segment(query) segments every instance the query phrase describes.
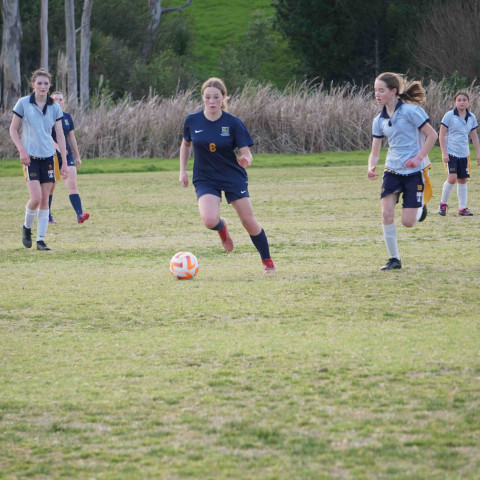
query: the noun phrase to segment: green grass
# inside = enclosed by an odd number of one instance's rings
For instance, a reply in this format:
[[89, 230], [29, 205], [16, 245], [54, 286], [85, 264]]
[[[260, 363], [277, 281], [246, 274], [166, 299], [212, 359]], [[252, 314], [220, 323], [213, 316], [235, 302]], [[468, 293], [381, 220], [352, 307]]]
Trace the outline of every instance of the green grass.
[[[222, 51], [226, 45], [242, 39], [247, 27], [253, 20], [252, 14], [256, 11], [261, 12], [265, 18], [272, 17], [276, 11], [269, 0], [239, 0], [232, 2], [227, 2], [219, 0], [204, 0], [200, 2], [194, 2], [184, 10], [185, 14], [192, 18], [194, 40], [193, 45], [193, 53], [196, 60], [196, 76], [205, 79], [219, 74], [219, 59]], [[288, 49], [286, 41], [281, 38], [280, 34], [274, 33], [276, 43], [270, 58], [262, 67], [262, 71], [272, 83], [283, 86], [291, 80], [290, 76], [285, 77], [285, 71], [290, 75], [292, 70], [285, 66], [295, 60]], [[172, 0], [163, 3], [167, 6], [178, 5], [178, 2]]]
[[[432, 176], [435, 192], [426, 222], [411, 229], [397, 227], [404, 269], [394, 272], [378, 271], [387, 257], [381, 233], [378, 183], [366, 180], [366, 152], [357, 152], [347, 164], [337, 164], [336, 154], [319, 157], [255, 157], [265, 168], [250, 169], [251, 195], [257, 217], [267, 232], [278, 271], [274, 276], [263, 276], [259, 258], [230, 206], [221, 205], [236, 245], [231, 255], [222, 251], [217, 235], [201, 226], [193, 190], [179, 187], [176, 170], [115, 173], [113, 161], [92, 161], [108, 167], [105, 174], [84, 174], [78, 179], [83, 202], [93, 217], [83, 225], [76, 225], [64, 186], [59, 184], [53, 203], [58, 225], [49, 227], [47, 241], [53, 252], [23, 249], [19, 238], [27, 194], [21, 176], [4, 176], [0, 169], [0, 227], [2, 234], [0, 256], [0, 479], [10, 479], [345, 479], [476, 479], [480, 468], [480, 417], [479, 300], [475, 290], [479, 275], [480, 217], [455, 217], [456, 196], [453, 192], [448, 217], [434, 215], [445, 173], [435, 154]], [[190, 250], [198, 256], [201, 270], [193, 281], [175, 281], [167, 270], [170, 257], [179, 250]], [[470, 183], [470, 207], [478, 214], [477, 171]], [[292, 166], [295, 159], [305, 166]]]

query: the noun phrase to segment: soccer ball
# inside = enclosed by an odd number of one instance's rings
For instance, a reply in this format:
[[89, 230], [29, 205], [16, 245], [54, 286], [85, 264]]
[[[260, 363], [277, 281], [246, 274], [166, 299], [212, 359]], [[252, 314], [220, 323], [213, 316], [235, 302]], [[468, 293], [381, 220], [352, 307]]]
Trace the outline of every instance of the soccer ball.
[[170, 262], [170, 271], [172, 275], [176, 278], [180, 280], [185, 279], [192, 279], [197, 273], [199, 268], [198, 261], [195, 255], [189, 252], [179, 252], [173, 256]]

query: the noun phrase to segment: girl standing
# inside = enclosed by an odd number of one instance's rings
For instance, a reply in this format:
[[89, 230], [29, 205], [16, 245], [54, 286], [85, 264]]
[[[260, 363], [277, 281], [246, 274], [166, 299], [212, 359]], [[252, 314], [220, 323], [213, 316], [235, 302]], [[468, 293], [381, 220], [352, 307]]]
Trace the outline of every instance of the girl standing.
[[[53, 126], [57, 134], [59, 149], [63, 162], [61, 173], [65, 180], [68, 176], [68, 171], [66, 159], [66, 146], [63, 134], [61, 121], [63, 116], [60, 106], [54, 102], [48, 94], [51, 84], [51, 76], [45, 69], [39, 69], [32, 73], [31, 79], [32, 95], [20, 98], [13, 110], [14, 115], [10, 126], [9, 133], [19, 152], [30, 197], [26, 207], [25, 221], [22, 230], [22, 243], [27, 249], [32, 247], [31, 228], [38, 210], [37, 231], [37, 249], [46, 251], [51, 249], [44, 242], [48, 226], [49, 212], [48, 204], [51, 188], [51, 184], [54, 180], [54, 161], [55, 149], [51, 134]], [[19, 132], [20, 126], [22, 126], [22, 136], [20, 139]]]
[[[91, 215], [87, 212], [83, 213], [82, 205], [77, 186], [77, 168], [81, 167], [82, 163], [74, 131], [74, 125], [73, 120], [70, 114], [64, 111], [64, 99], [62, 93], [58, 92], [54, 92], [51, 96], [54, 101], [59, 104], [63, 112], [62, 126], [66, 144], [67, 153], [68, 177], [65, 182], [69, 195], [70, 202], [77, 215], [77, 223], [84, 223]], [[51, 206], [55, 184], [53, 182], [49, 200], [49, 206], [50, 210], [49, 219], [49, 223], [55, 223], [51, 214]], [[56, 132], [53, 128], [52, 136], [56, 146], [58, 145]], [[60, 169], [63, 163], [57, 154]]]
[[[180, 173], [179, 180], [183, 187], [188, 187], [187, 163], [194, 149], [193, 183], [195, 187], [200, 215], [205, 226], [218, 232], [225, 250], [230, 252], [233, 248], [233, 242], [227, 228], [226, 220], [220, 217], [221, 194], [223, 190], [227, 203], [232, 205], [261, 257], [265, 273], [275, 273], [275, 266], [270, 256], [268, 240], [264, 231], [255, 218], [249, 196], [246, 169], [252, 164], [252, 155], [249, 148], [254, 142], [240, 119], [226, 112], [227, 91], [223, 82], [217, 78], [211, 78], [203, 84], [201, 91], [204, 107], [201, 111], [188, 115], [185, 120], [183, 131], [183, 140], [180, 147]], [[238, 147], [240, 154], [238, 159], [235, 152]]]
[[478, 123], [475, 115], [468, 110], [469, 102], [469, 95], [464, 92], [457, 92], [454, 97], [455, 108], [444, 115], [440, 128], [439, 140], [444, 164], [448, 171], [448, 175], [443, 187], [441, 200], [438, 211], [440, 215], [445, 216], [448, 208], [448, 200], [456, 182], [457, 183], [458, 209], [459, 216], [469, 216], [473, 215], [466, 206], [468, 193], [467, 180], [470, 176], [470, 165], [469, 134], [475, 148], [477, 156], [477, 164], [480, 165], [480, 149], [477, 131]]
[[438, 135], [429, 123], [429, 117], [419, 105], [424, 99], [425, 91], [419, 81], [407, 82], [398, 74], [387, 72], [377, 76], [374, 86], [376, 102], [382, 107], [382, 111], [373, 121], [372, 131], [373, 135], [372, 148], [369, 158], [367, 176], [373, 180], [380, 176], [375, 172], [379, 157], [383, 137], [387, 137], [389, 147], [387, 154], [381, 192], [382, 218], [382, 225], [385, 242], [390, 258], [380, 270], [400, 269], [402, 265], [398, 248], [396, 227], [394, 221], [394, 212], [401, 192], [403, 196], [402, 224], [407, 227], [413, 227], [417, 221], [424, 221], [427, 212], [424, 203], [424, 178], [423, 171], [428, 153], [436, 142]]

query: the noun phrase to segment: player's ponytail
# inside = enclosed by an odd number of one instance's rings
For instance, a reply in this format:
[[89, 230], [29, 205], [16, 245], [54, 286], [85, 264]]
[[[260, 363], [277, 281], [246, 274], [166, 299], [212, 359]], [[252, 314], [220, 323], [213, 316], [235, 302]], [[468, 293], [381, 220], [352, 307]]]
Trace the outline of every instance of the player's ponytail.
[[227, 91], [226, 87], [224, 83], [221, 79], [214, 77], [213, 77], [204, 82], [202, 86], [201, 91], [202, 97], [206, 88], [211, 87], [216, 88], [221, 91], [223, 98], [221, 109], [226, 111], [227, 109]]
[[390, 72], [386, 72], [379, 75], [377, 79], [384, 82], [390, 90], [397, 89], [397, 96], [404, 102], [416, 104], [421, 104], [425, 98], [425, 90], [419, 81], [408, 81], [400, 74]]

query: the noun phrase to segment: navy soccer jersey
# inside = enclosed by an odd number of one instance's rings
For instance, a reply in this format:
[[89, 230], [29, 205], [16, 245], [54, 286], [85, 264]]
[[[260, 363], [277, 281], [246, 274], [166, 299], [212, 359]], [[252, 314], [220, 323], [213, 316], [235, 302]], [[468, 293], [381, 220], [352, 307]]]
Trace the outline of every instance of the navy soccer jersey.
[[[65, 138], [67, 153], [67, 161], [72, 155], [72, 151], [70, 145], [68, 141], [68, 136], [69, 132], [74, 130], [74, 123], [72, 118], [69, 113], [63, 112], [62, 125], [63, 130]], [[56, 137], [56, 132], [54, 127], [52, 133], [53, 140], [58, 143]]]
[[217, 186], [220, 190], [229, 191], [234, 191], [240, 187], [242, 188], [248, 181], [246, 170], [238, 164], [235, 149], [253, 145], [253, 141], [248, 131], [240, 119], [224, 111], [219, 119], [215, 121], [211, 121], [206, 118], [203, 110], [187, 116], [184, 124], [183, 135], [184, 141], [193, 142], [194, 161], [193, 172], [193, 184], [206, 183]]

